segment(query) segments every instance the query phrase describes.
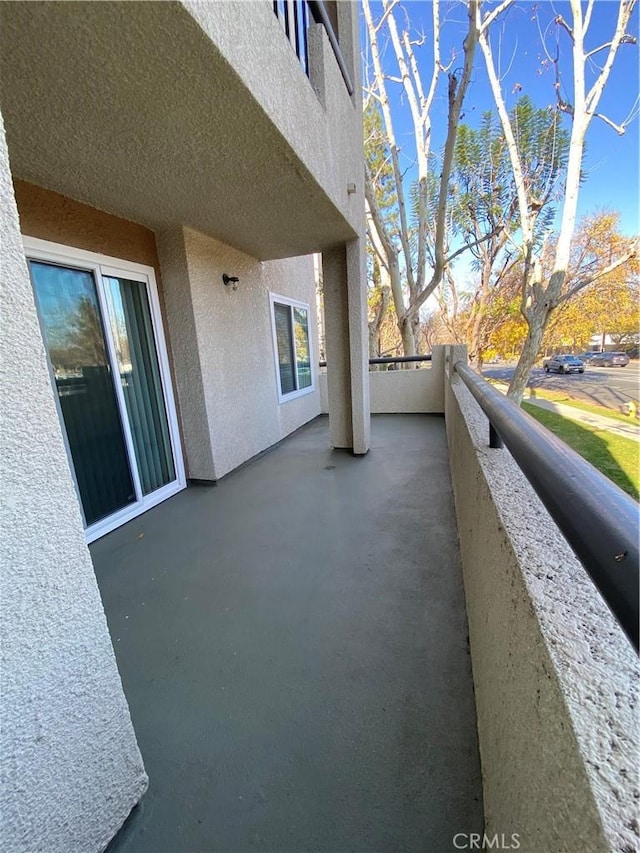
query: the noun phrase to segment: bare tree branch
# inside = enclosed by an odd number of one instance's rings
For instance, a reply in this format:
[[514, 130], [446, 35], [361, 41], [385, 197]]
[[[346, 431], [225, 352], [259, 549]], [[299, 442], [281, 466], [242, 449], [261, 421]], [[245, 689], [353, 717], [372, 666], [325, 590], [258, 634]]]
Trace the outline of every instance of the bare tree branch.
[[384, 252], [388, 258], [395, 253], [395, 248], [390, 236], [384, 223], [379, 207], [368, 164], [365, 161], [365, 196], [367, 208], [367, 213], [374, 227], [378, 238], [383, 248]]
[[[613, 46], [614, 42], [610, 41], [592, 50], [585, 54], [585, 59], [589, 59], [596, 54], [603, 50], [609, 49]], [[635, 45], [639, 42], [636, 37], [628, 34], [625, 34], [620, 41], [620, 45], [627, 44]]]
[[[400, 232], [400, 237], [407, 265], [407, 276], [411, 287], [414, 283], [410, 249], [408, 238], [408, 229], [403, 181], [399, 161], [399, 149], [396, 142], [388, 96], [386, 91], [385, 80], [379, 53], [377, 38], [377, 30], [374, 25], [370, 7], [369, 0], [363, 0], [363, 8], [368, 31], [374, 68], [375, 77], [381, 100], [381, 109], [385, 125], [385, 131], [391, 153], [395, 186], [398, 203], [398, 211], [401, 225]], [[385, 6], [389, 18], [392, 19], [392, 9], [387, 7], [394, 5], [396, 1]]]
[[606, 116], [602, 114], [598, 113], [593, 113], [594, 117], [599, 118], [617, 132], [621, 136], [625, 134], [626, 130], [623, 125], [619, 125], [614, 122]]
[[375, 27], [375, 33], [377, 33], [384, 25], [388, 16], [392, 13], [394, 9], [398, 4], [400, 0], [394, 0], [386, 5], [384, 12], [379, 22]]
[[479, 34], [481, 35], [488, 29], [495, 19], [504, 12], [507, 8], [513, 4], [514, 0], [502, 0], [504, 1], [489, 14], [486, 16], [479, 29]]
[[588, 3], [585, 15], [584, 22], [584, 28], [585, 34], [588, 30], [590, 25], [592, 13], [595, 5], [595, 0], [588, 0]]
[[517, 145], [496, 71], [490, 44], [487, 35], [487, 29], [490, 22], [489, 16], [483, 24], [479, 23], [480, 12], [478, 7], [477, 13], [479, 37], [479, 43], [484, 56], [491, 89], [504, 132], [517, 190], [519, 207], [521, 218], [521, 227], [525, 246], [530, 246], [533, 238], [533, 230], [530, 216], [523, 171]]
[[466, 251], [475, 247], [483, 244], [493, 239], [499, 233], [503, 232], [502, 225], [490, 232], [484, 235], [471, 242], [469, 242], [448, 256], [445, 261], [445, 265], [448, 266], [454, 259], [462, 254]]
[[587, 286], [601, 279], [629, 261], [637, 257], [640, 244], [638, 239], [636, 238], [631, 245], [628, 251], [611, 263], [593, 274], [582, 278], [555, 301], [555, 305], [560, 305], [568, 300], [578, 292]]
[[[366, 230], [369, 241], [381, 265], [388, 271], [388, 264], [386, 259], [386, 255], [381, 246], [379, 237], [375, 230], [375, 226], [372, 227], [372, 223], [368, 221]], [[369, 220], [370, 214], [368, 208], [367, 211], [367, 217]]]
[[[422, 290], [424, 279], [426, 228], [426, 189], [430, 127], [428, 123], [428, 113], [420, 102], [409, 70], [410, 64], [406, 57], [398, 32], [394, 15], [388, 15], [388, 26], [396, 58], [402, 77], [401, 81], [408, 101], [413, 122], [418, 168], [418, 254], [415, 275], [407, 275], [411, 297], [415, 290]], [[405, 260], [408, 270], [412, 267], [410, 255], [405, 250]], [[438, 0], [433, 0], [434, 14], [438, 14]], [[434, 73], [438, 75], [439, 67], [434, 56]], [[417, 66], [414, 59], [414, 68], [417, 73]], [[414, 55], [409, 45], [410, 56]]]
[[[620, 0], [618, 18], [615, 33], [609, 48], [609, 52], [602, 71], [593, 85], [586, 98], [586, 109], [592, 114], [596, 111], [602, 92], [610, 74], [618, 48], [625, 38], [626, 29], [636, 0]], [[584, 53], [581, 58], [584, 64]]]
[[[464, 64], [461, 78], [459, 82], [454, 72], [449, 74], [449, 107], [447, 133], [444, 151], [437, 206], [435, 241], [435, 266], [431, 280], [426, 289], [429, 293], [421, 299], [421, 305], [427, 297], [441, 282], [445, 267], [444, 249], [448, 192], [457, 135], [457, 130], [463, 103], [471, 78], [476, 47], [479, 36], [478, 20], [479, 16], [479, 0], [468, 0], [468, 29], [464, 44]], [[510, 4], [506, 0], [500, 6], [505, 8]]]
[[557, 15], [555, 19], [555, 23], [562, 27], [569, 35], [572, 41], [574, 40], [573, 32], [565, 20], [561, 15]]

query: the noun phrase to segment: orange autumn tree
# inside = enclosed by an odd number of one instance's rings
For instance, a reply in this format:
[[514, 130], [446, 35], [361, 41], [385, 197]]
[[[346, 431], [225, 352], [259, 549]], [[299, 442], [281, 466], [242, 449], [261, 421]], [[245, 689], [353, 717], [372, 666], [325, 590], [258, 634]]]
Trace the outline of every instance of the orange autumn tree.
[[[567, 277], [567, 284], [558, 301], [558, 307], [551, 319], [544, 338], [544, 346], [547, 351], [570, 347], [579, 351], [586, 349], [592, 336], [609, 333], [622, 339], [637, 334], [640, 317], [638, 298], [640, 264], [637, 258], [632, 258], [577, 293], [571, 294], [571, 282], [589, 276], [591, 271], [607, 265], [611, 259], [620, 255], [628, 240], [619, 230], [619, 214], [611, 211], [600, 211], [582, 218], [575, 233]], [[549, 254], [553, 256], [553, 245], [549, 246]]]

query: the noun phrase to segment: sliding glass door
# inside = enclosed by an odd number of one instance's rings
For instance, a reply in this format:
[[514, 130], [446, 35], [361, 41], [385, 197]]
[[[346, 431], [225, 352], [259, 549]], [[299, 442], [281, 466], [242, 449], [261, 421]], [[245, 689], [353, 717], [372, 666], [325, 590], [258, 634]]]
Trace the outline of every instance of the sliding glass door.
[[64, 436], [90, 542], [176, 492], [185, 485], [174, 406], [157, 303], [153, 270], [41, 241], [24, 240]]

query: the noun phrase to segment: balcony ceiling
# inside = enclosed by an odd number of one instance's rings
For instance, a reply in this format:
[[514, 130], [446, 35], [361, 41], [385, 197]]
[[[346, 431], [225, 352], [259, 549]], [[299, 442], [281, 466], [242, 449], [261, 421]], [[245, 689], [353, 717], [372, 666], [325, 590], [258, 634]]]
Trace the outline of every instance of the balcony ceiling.
[[355, 236], [354, 232], [211, 41], [180, 3], [0, 3], [1, 100], [13, 175], [155, 229], [168, 224], [186, 224], [263, 260], [307, 253]]

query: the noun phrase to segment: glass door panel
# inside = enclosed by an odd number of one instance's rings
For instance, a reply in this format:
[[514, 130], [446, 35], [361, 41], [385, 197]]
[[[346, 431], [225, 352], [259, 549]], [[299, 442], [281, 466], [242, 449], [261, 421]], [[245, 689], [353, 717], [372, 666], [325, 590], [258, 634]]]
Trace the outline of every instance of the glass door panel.
[[108, 308], [110, 328], [131, 431], [142, 491], [145, 496], [176, 479], [176, 475], [171, 445], [169, 427], [154, 339], [151, 315], [146, 285], [142, 282], [103, 275], [104, 289]]
[[275, 302], [274, 307], [275, 322], [281, 387], [282, 395], [296, 390], [295, 377], [295, 365], [293, 347], [293, 337], [291, 325], [291, 314], [289, 306]]
[[299, 307], [294, 307], [293, 311], [295, 327], [295, 343], [298, 383], [298, 389], [309, 388], [312, 384], [312, 377], [310, 357], [309, 335], [308, 324], [308, 314], [306, 309]]
[[45, 340], [56, 386], [70, 454], [87, 526], [92, 524], [135, 502], [136, 498], [119, 410], [112, 379], [94, 276], [91, 272], [31, 260], [29, 264]]

